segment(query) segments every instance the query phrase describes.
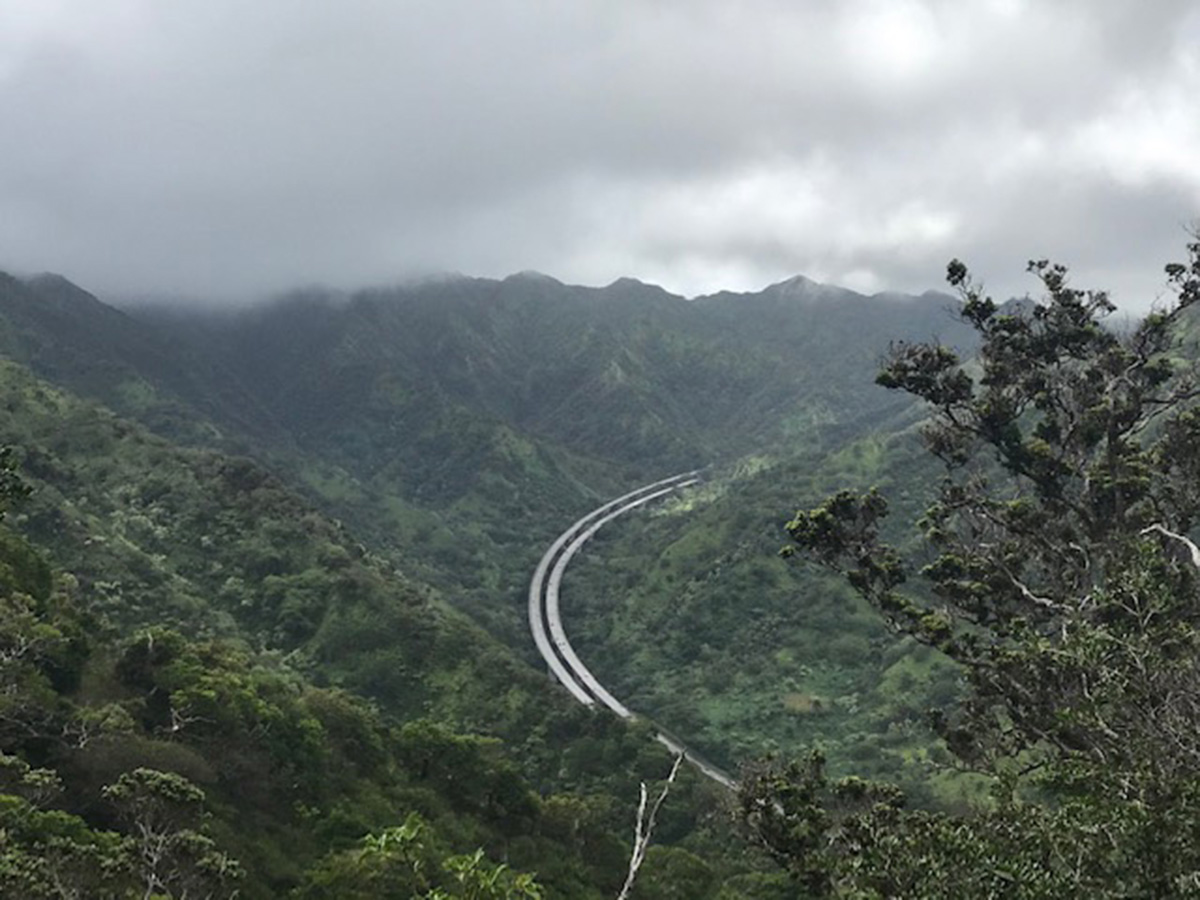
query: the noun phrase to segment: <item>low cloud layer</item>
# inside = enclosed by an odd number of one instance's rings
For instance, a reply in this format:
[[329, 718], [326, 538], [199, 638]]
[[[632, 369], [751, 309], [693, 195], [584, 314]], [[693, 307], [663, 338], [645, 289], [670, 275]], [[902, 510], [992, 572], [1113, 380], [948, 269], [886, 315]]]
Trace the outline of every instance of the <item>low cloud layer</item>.
[[1022, 293], [1033, 285], [1021, 274], [1025, 259], [1046, 256], [1072, 264], [1079, 282], [1109, 287], [1126, 306], [1142, 309], [1161, 289], [1161, 264], [1177, 256], [1200, 207], [1200, 23], [1191, 2], [872, 0], [846, 2], [549, 0], [345, 0], [171, 0], [0, 0], [0, 269], [59, 271], [107, 296], [168, 293], [228, 302], [314, 281], [350, 287], [447, 270], [487, 276], [534, 268], [571, 282], [602, 284], [628, 274], [684, 294], [758, 288], [797, 273], [863, 290], [937, 288], [947, 258], [963, 257], [998, 294]]

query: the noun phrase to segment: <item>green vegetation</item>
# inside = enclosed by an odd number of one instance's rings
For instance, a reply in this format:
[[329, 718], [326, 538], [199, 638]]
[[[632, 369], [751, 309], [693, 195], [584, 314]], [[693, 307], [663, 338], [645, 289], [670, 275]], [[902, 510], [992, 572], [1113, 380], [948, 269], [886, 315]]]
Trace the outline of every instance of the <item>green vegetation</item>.
[[[176, 897], [195, 883], [249, 897], [376, 889], [375, 856], [357, 852], [421, 817], [421, 845], [383, 867], [421, 865], [415, 888], [432, 896], [530, 896], [529, 871], [547, 897], [605, 896], [620, 884], [636, 780], [664, 769], [665, 755], [645, 730], [584, 711], [425, 586], [413, 585], [249, 460], [179, 448], [108, 412], [53, 389], [7, 362], [0, 369], [0, 401], [8, 412], [4, 436], [20, 449], [5, 453], [0, 488], [16, 506], [8, 520], [30, 538], [0, 531], [0, 569], [7, 652], [0, 664], [7, 691], [0, 731], [0, 754], [33, 773], [4, 792], [8, 827], [0, 869], [17, 895], [46, 896], [77, 889], [90, 896], [124, 896], [138, 885]], [[719, 883], [764, 865], [734, 849], [715, 791], [690, 773], [679, 784], [667, 840], [706, 855]], [[161, 854], [149, 860], [144, 822], [123, 809], [144, 807], [155, 790], [179, 801], [170, 832], [154, 831]], [[70, 885], [56, 888], [46, 879], [69, 866], [53, 854], [70, 855]], [[32, 791], [43, 782], [60, 785], [56, 792]]]
[[[667, 768], [645, 722], [630, 726], [574, 705], [534, 667], [524, 619], [524, 589], [538, 555], [563, 526], [601, 499], [685, 465], [730, 460], [688, 504], [629, 523], [617, 564], [636, 598], [656, 597], [593, 654], [647, 711], [729, 763], [817, 734], [878, 755], [881, 772], [924, 757], [928, 740], [905, 731], [912, 684], [940, 684], [935, 664], [896, 647], [863, 609], [848, 626], [820, 580], [798, 585], [812, 599], [798, 619], [790, 611], [797, 586], [786, 568], [762, 560], [777, 541], [776, 511], [788, 502], [767, 486], [876, 425], [905, 422], [904, 405], [871, 386], [865, 368], [893, 335], [944, 330], [943, 299], [878, 300], [795, 282], [757, 294], [684, 300], [631, 281], [592, 291], [541, 279], [463, 280], [337, 298], [310, 292], [245, 314], [119, 313], [60, 278], [0, 281], [0, 394], [6, 412], [0, 442], [12, 444], [32, 494], [13, 517], [2, 571], [38, 571], [77, 657], [75, 678], [37, 700], [69, 711], [74, 745], [35, 753], [21, 741], [0, 750], [60, 776], [65, 790], [45, 813], [70, 812], [82, 827], [119, 844], [135, 830], [103, 790], [140, 769], [182, 777], [204, 793], [203, 814], [183, 827], [192, 871], [206, 858], [238, 860], [242, 896], [273, 896], [289, 890], [369, 892], [410, 870], [409, 892], [455, 891], [459, 863], [498, 883], [517, 883], [497, 866], [532, 872], [548, 897], [608, 894], [623, 871], [636, 781]], [[672, 896], [672, 884], [705, 884], [712, 897], [778, 896], [780, 879], [732, 837], [719, 790], [686, 771], [675, 786], [638, 888], [646, 896]], [[728, 591], [713, 616], [695, 618], [699, 640], [662, 613], [674, 587]], [[892, 465], [878, 440], [821, 463], [825, 479], [854, 467], [866, 480]], [[588, 626], [571, 626], [588, 644], [620, 609], [581, 602]], [[785, 437], [804, 452], [793, 459], [738, 456]], [[640, 622], [669, 638], [669, 655], [631, 640]], [[708, 578], [713, 558], [731, 561], [723, 576]], [[725, 515], [743, 528], [704, 532]]]
[[865, 438], [834, 454], [803, 453], [738, 473], [717, 473], [692, 496], [662, 507], [641, 521], [619, 522], [602, 531], [569, 568], [563, 589], [568, 628], [588, 665], [632, 708], [650, 715], [732, 770], [767, 751], [785, 752], [808, 743], [821, 746], [839, 771], [853, 770], [900, 782], [924, 802], [958, 803], [969, 786], [956, 779], [931, 776], [947, 758], [927, 724], [927, 709], [951, 704], [959, 693], [959, 671], [940, 654], [890, 633], [873, 610], [837, 579], [813, 567], [788, 567], [775, 553], [785, 538], [778, 512], [796, 497], [814, 502], [840, 484], [887, 485], [903, 495], [895, 518], [911, 523], [931, 496], [934, 469], [919, 455], [915, 433], [907, 429], [889, 439]]
[[[541, 812], [538, 800], [504, 761], [480, 751], [477, 740], [427, 728], [388, 729], [369, 706], [340, 691], [316, 689], [278, 666], [256, 664], [227, 644], [192, 641], [166, 629], [147, 630], [114, 645], [87, 638], [80, 616], [67, 599], [36, 584], [20, 583], [9, 596], [0, 668], [5, 690], [0, 818], [6, 823], [0, 846], [0, 882], [7, 897], [229, 896], [277, 896], [290, 884], [304, 886], [320, 852], [389, 822], [396, 808], [420, 808], [461, 843], [482, 842], [503, 849], [529, 832]], [[429, 753], [432, 739], [443, 762], [441, 772], [421, 771], [410, 759]], [[585, 874], [586, 868], [567, 846], [554, 846]], [[476, 808], [461, 803], [461, 792], [479, 789]], [[455, 858], [446, 851], [436, 858], [452, 868]], [[479, 854], [474, 868], [487, 866]]]
[[465, 279], [337, 296], [308, 291], [240, 314], [143, 310], [123, 316], [61, 279], [0, 280], [0, 308], [13, 333], [11, 357], [57, 384], [91, 398], [177, 442], [251, 456], [353, 529], [355, 535], [415, 580], [432, 585], [511, 647], [524, 643], [520, 594], [541, 549], [561, 527], [602, 499], [679, 469], [733, 459], [786, 439], [813, 447], [829, 447], [887, 420], [903, 405], [871, 384], [871, 366], [891, 338], [943, 333], [952, 341], [967, 333], [944, 314], [949, 297], [874, 298], [798, 282], [781, 284], [756, 295], [720, 295], [691, 302], [630, 280], [599, 290], [565, 286], [548, 279], [519, 276], [504, 280]]
[[955, 354], [936, 344], [901, 344], [894, 349], [879, 382], [924, 399], [934, 415], [923, 431], [926, 447], [947, 466], [939, 494], [921, 522], [930, 552], [920, 570], [928, 590], [908, 590], [913, 570], [907, 554], [881, 540], [880, 526], [889, 507], [881, 492], [844, 490], [787, 525], [795, 546], [839, 573], [898, 630], [948, 656], [962, 668], [968, 688], [964, 701], [934, 718], [957, 765], [988, 780], [992, 802], [966, 814], [908, 810], [900, 790], [853, 777], [829, 779], [820, 752], [799, 763], [767, 762], [742, 785], [743, 814], [762, 840], [812, 896], [1196, 897], [1200, 711], [1196, 704], [1200, 650], [1200, 551], [1188, 536], [1200, 516], [1195, 365], [1179, 366], [1179, 328], [1200, 296], [1200, 241], [1189, 244], [1190, 261], [1166, 268], [1179, 300], [1120, 337], [1100, 325], [1112, 307], [1104, 293], [1074, 290], [1061, 266], [1031, 262], [1047, 293], [1042, 303], [1003, 309], [980, 293], [960, 262], [950, 263], [949, 278], [963, 295], [962, 315], [983, 337], [978, 366], [965, 367]]
[[[637, 784], [669, 768], [646, 720], [629, 724], [574, 704], [543, 675], [526, 633], [524, 595], [535, 560], [564, 526], [605, 498], [680, 469], [707, 464], [703, 485], [605, 528], [572, 563], [563, 592], [568, 629], [586, 662], [625, 701], [733, 771], [767, 751], [802, 762], [750, 765], [743, 812], [758, 842], [740, 843], [721, 792], [687, 769], [673, 787], [634, 896], [794, 897], [796, 876], [814, 893], [938, 894], [953, 874], [966, 892], [1052, 896], [1071, 878], [1136, 894], [1184, 890], [1193, 786], [1124, 743], [1151, 745], [1119, 711], [1134, 691], [1153, 706], [1169, 686], [1190, 697], [1187, 544], [1194, 433], [1189, 417], [1143, 416], [1196, 352], [1190, 313], [1167, 313], [1121, 341], [1099, 328], [1103, 298], [1070, 291], [1058, 270], [1043, 265], [1049, 303], [996, 308], [959, 276], [965, 324], [945, 316], [948, 297], [868, 298], [795, 280], [760, 293], [684, 300], [631, 281], [592, 291], [537, 278], [463, 279], [335, 297], [314, 291], [243, 313], [115, 312], [61, 279], [0, 279], [0, 445], [0, 487], [15, 504], [0, 538], [0, 589], [11, 646], [39, 648], [5, 669], [12, 705], [0, 719], [7, 876], [32, 896], [55, 896], [49, 872], [72, 871], [100, 897], [146, 888], [180, 896], [190, 878], [241, 896], [614, 896], [625, 872]], [[162, 859], [148, 863], [136, 815], [166, 795], [174, 801]], [[813, 549], [847, 547], [801, 566], [779, 559], [782, 509], [825, 510], [793, 523], [792, 536]], [[1103, 835], [1121, 848], [1086, 872], [1063, 863], [1069, 847], [1091, 854]], [[883, 391], [869, 374], [892, 338], [897, 344]], [[1149, 610], [1155, 629], [1122, 625], [1121, 605]], [[1137, 659], [1154, 662], [1162, 684], [1130, 678]], [[1071, 692], [1096, 665], [1112, 677]], [[948, 485], [923, 443], [953, 465]]]

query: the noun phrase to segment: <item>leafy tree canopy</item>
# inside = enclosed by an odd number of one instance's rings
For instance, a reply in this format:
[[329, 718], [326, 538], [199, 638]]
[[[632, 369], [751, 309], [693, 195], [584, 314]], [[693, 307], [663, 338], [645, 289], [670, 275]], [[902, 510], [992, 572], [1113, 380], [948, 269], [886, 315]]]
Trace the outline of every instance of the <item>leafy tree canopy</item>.
[[1001, 305], [986, 296], [958, 260], [949, 265], [948, 280], [962, 295], [961, 315], [981, 336], [979, 358], [966, 361], [938, 344], [895, 344], [877, 381], [925, 400], [932, 412], [923, 434], [926, 447], [946, 464], [939, 496], [920, 522], [928, 549], [921, 567], [879, 539], [888, 503], [879, 492], [843, 492], [789, 522], [790, 548], [838, 571], [897, 628], [960, 662], [968, 693], [958, 710], [935, 713], [934, 722], [961, 767], [992, 779], [994, 802], [969, 816], [908, 811], [898, 791], [856, 780], [829, 781], [819, 755], [790, 766], [768, 763], [746, 780], [742, 810], [766, 846], [817, 896], [1200, 896], [1200, 850], [1192, 838], [1200, 820], [1200, 550], [1189, 536], [1200, 514], [1200, 385], [1180, 349], [1200, 292], [1200, 239], [1188, 245], [1188, 261], [1166, 267], [1176, 300], [1124, 335], [1103, 323], [1114, 307], [1103, 292], [1074, 289], [1064, 267], [1037, 260], [1028, 266], [1044, 287], [1043, 299]]

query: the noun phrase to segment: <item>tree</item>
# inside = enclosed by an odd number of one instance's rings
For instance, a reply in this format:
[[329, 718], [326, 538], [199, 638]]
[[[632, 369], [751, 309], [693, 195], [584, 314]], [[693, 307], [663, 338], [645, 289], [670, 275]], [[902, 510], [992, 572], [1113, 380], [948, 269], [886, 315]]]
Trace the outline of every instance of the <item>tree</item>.
[[960, 709], [935, 715], [935, 724], [961, 765], [994, 779], [995, 802], [972, 817], [906, 811], [899, 793], [853, 780], [830, 782], [818, 756], [793, 766], [767, 765], [747, 778], [742, 809], [764, 843], [818, 895], [1059, 896], [1200, 895], [1200, 849], [1191, 838], [1200, 824], [1200, 550], [1188, 535], [1200, 521], [1200, 399], [1195, 365], [1182, 358], [1181, 341], [1194, 327], [1190, 309], [1200, 297], [1200, 238], [1188, 244], [1188, 262], [1166, 267], [1176, 300], [1124, 335], [1103, 325], [1113, 306], [1104, 292], [1073, 289], [1064, 267], [1037, 260], [1028, 266], [1044, 286], [1044, 299], [999, 305], [985, 295], [958, 260], [948, 266], [948, 280], [961, 293], [961, 315], [981, 336], [979, 358], [964, 362], [952, 349], [932, 343], [895, 344], [877, 381], [926, 401], [932, 412], [922, 439], [946, 467], [937, 499], [920, 523], [933, 559], [917, 572], [902, 554], [879, 538], [888, 503], [879, 492], [842, 492], [788, 523], [791, 547], [838, 571], [899, 631], [937, 648], [961, 665], [968, 692]]
[[366, 836], [355, 849], [328, 854], [309, 874], [295, 895], [303, 900], [350, 900], [384, 897], [410, 897], [416, 900], [538, 900], [544, 895], [532, 875], [511, 870], [507, 865], [494, 863], [487, 859], [481, 849], [471, 854], [450, 855], [435, 831], [417, 813], [410, 813], [403, 823]]
[[36, 803], [15, 794], [0, 793], [0, 896], [62, 900], [115, 900], [132, 896], [133, 881], [130, 849], [126, 838], [111, 832], [92, 830], [82, 818], [60, 811], [40, 809]]
[[239, 863], [217, 848], [215, 842], [202, 831], [204, 792], [181, 775], [144, 768], [138, 768], [121, 776], [115, 783], [105, 788], [103, 793], [130, 829], [138, 875], [146, 897], [161, 896], [182, 898], [195, 897], [236, 897], [237, 891], [231, 885], [243, 876]]

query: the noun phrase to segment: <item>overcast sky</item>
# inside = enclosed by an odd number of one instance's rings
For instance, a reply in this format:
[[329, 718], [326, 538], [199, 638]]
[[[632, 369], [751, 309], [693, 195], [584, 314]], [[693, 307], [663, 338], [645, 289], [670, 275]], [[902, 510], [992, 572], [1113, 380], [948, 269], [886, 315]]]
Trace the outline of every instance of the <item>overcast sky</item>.
[[495, 277], [532, 268], [572, 283], [601, 284], [629, 275], [690, 296], [722, 289], [753, 290], [796, 274], [865, 291], [940, 288], [946, 260], [961, 256], [997, 295], [1031, 290], [1024, 261], [1043, 255], [1072, 265], [1079, 285], [1109, 287], [1124, 305], [1139, 308], [1161, 293], [1163, 263], [1181, 256], [1186, 230], [1200, 215], [1200, 4], [1186, 0], [860, 0], [0, 0], [0, 269], [58, 272], [103, 296], [167, 293], [230, 301], [312, 282], [354, 288], [443, 270]]

